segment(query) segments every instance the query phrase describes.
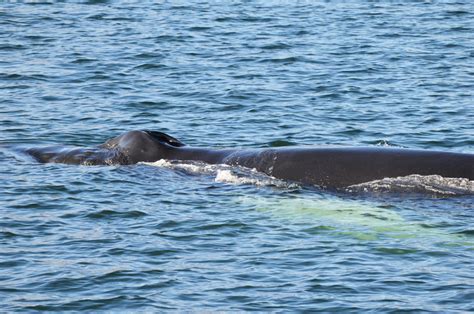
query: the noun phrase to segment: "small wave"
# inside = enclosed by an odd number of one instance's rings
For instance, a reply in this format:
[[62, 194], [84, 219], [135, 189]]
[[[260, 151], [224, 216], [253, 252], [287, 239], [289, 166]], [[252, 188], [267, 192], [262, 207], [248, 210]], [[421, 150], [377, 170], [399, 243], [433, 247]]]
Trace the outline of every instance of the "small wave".
[[0, 44], [0, 50], [3, 51], [21, 50], [26, 50], [27, 48], [26, 46], [18, 44]]
[[375, 146], [384, 147], [390, 147], [399, 148], [402, 146], [399, 146], [388, 141], [389, 140], [381, 139], [383, 140], [378, 140], [370, 144], [374, 144]]
[[158, 167], [162, 167], [172, 169], [184, 171], [191, 174], [198, 174], [214, 176], [214, 182], [242, 185], [269, 186], [284, 188], [299, 188], [299, 185], [282, 180], [269, 176], [254, 169], [247, 168], [222, 164], [208, 164], [203, 162], [189, 161], [186, 162], [161, 159], [155, 162], [143, 162], [142, 164]]
[[139, 65], [133, 68], [132, 70], [151, 70], [158, 69], [167, 68], [167, 66], [163, 64], [156, 63], [146, 63]]
[[367, 192], [386, 193], [390, 192], [395, 193], [417, 193], [441, 195], [474, 195], [474, 181], [464, 178], [447, 178], [437, 175], [429, 175], [425, 176], [413, 174], [408, 176], [392, 178], [387, 178], [350, 186], [346, 190], [350, 192]]
[[270, 147], [280, 147], [293, 146], [297, 145], [297, 143], [285, 140], [275, 140], [268, 143], [269, 148]]
[[270, 63], [289, 64], [294, 63], [303, 60], [299, 57], [295, 56], [290, 56], [286, 57], [279, 57], [263, 58], [258, 61], [258, 62], [263, 63]]

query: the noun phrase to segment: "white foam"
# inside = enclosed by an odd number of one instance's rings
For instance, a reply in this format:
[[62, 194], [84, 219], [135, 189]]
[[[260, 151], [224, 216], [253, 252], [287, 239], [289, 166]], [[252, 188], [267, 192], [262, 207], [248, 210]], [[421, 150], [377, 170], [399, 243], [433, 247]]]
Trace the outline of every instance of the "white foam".
[[221, 169], [216, 172], [215, 182], [227, 183], [240, 185], [241, 184], [250, 184], [258, 186], [275, 186], [283, 188], [294, 188], [298, 186], [290, 184], [286, 182], [264, 174], [258, 172], [254, 169], [250, 169], [250, 173], [238, 173], [228, 169]]
[[242, 167], [226, 165], [227, 164], [209, 164], [201, 162], [191, 161], [175, 161], [162, 159], [155, 162], [146, 162], [140, 163], [151, 166], [160, 167], [184, 171], [194, 174], [199, 174], [215, 176], [215, 182], [239, 185], [249, 184], [259, 186], [276, 186], [282, 188], [299, 188], [299, 185], [283, 181], [267, 175], [256, 170]]
[[229, 170], [217, 170], [217, 173], [215, 178], [215, 182], [227, 183], [240, 184], [253, 184], [257, 185], [259, 184], [258, 180], [250, 178], [240, 178], [236, 175], [235, 175]]
[[430, 175], [424, 176], [416, 174], [402, 177], [386, 178], [351, 186], [346, 189], [350, 192], [408, 192], [417, 193], [440, 194], [447, 195], [459, 195], [474, 194], [474, 181], [464, 178], [447, 178], [437, 175]]
[[164, 159], [160, 159], [160, 160], [153, 162], [144, 162], [141, 164], [145, 164], [158, 167], [171, 167], [172, 164], [168, 161]]
[[145, 164], [150, 166], [166, 168], [180, 170], [194, 174], [210, 174], [214, 173], [219, 166], [227, 166], [225, 165], [214, 165], [201, 162], [189, 161], [178, 161], [161, 159], [155, 162], [143, 162], [140, 164]]

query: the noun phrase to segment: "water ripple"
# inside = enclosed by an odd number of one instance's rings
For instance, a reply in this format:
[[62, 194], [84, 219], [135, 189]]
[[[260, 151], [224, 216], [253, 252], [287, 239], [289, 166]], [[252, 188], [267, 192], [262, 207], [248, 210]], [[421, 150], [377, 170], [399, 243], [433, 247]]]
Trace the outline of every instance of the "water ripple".
[[385, 2], [251, 2], [215, 3], [163, 1], [121, 2], [94, 0], [68, 3], [45, 2], [3, 3], [0, 9], [0, 192], [0, 299], [4, 311], [170, 311], [194, 309], [198, 311], [331, 311], [339, 312], [406, 311], [468, 312], [474, 309], [472, 272], [474, 216], [471, 182], [416, 177], [385, 180], [360, 187], [357, 193], [335, 193], [293, 185], [241, 169], [214, 168], [193, 164], [139, 165], [119, 167], [93, 167], [39, 164], [9, 148], [13, 145], [42, 145], [55, 144], [93, 146], [130, 129], [154, 129], [167, 132], [194, 146], [227, 147], [274, 147], [304, 145], [390, 146], [474, 153], [473, 124], [473, 6], [466, 1], [395, 3]]

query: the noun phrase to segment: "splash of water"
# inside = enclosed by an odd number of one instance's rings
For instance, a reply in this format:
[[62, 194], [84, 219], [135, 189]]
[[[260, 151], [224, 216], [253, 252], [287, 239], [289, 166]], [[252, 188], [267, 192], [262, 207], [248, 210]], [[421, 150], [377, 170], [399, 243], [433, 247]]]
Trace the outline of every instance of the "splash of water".
[[183, 171], [193, 174], [200, 174], [214, 176], [214, 181], [216, 182], [232, 184], [238, 185], [247, 184], [258, 186], [269, 186], [281, 188], [299, 188], [300, 186], [294, 183], [290, 183], [267, 175], [256, 170], [247, 168], [222, 164], [209, 164], [202, 162], [188, 161], [157, 160], [159, 161], [148, 163], [142, 163], [152, 166], [161, 167]]
[[389, 192], [400, 193], [417, 193], [441, 195], [474, 195], [474, 181], [464, 178], [447, 178], [437, 175], [432, 175], [424, 176], [415, 174], [407, 176], [392, 178], [385, 178], [381, 180], [377, 180], [351, 186], [346, 189], [349, 192], [368, 192], [385, 193]]

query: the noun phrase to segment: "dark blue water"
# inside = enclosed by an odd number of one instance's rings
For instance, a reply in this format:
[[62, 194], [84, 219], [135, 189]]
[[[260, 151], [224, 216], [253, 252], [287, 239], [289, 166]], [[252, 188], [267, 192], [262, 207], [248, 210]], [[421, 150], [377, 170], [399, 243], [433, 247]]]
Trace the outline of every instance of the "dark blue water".
[[0, 301], [3, 311], [225, 310], [424, 311], [448, 312], [474, 311], [474, 182], [415, 181], [416, 188], [404, 189], [406, 181], [394, 188], [338, 193], [300, 187], [232, 169], [162, 163], [151, 165], [86, 167], [38, 163], [10, 147], [55, 144], [92, 146], [131, 129], [152, 129], [168, 133], [193, 146], [238, 147], [339, 144], [352, 146], [383, 145], [474, 153], [474, 5], [469, 1], [366, 2], [352, 1], [288, 2], [238, 1], [213, 3], [178, 1], [53, 3], [32, 1], [28, 3], [0, 2]]

